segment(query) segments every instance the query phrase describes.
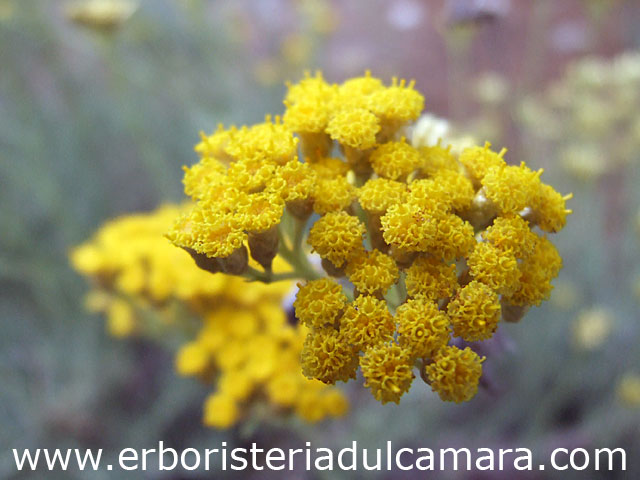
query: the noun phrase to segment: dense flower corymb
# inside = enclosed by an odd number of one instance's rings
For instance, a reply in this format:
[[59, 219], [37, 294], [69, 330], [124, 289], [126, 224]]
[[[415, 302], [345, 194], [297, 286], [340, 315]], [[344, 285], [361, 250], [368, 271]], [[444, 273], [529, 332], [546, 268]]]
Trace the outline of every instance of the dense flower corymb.
[[[395, 79], [388, 85], [367, 73], [338, 85], [330, 84], [319, 73], [288, 85], [284, 115], [251, 127], [219, 129], [196, 146], [202, 160], [185, 171], [185, 191], [196, 204], [167, 235], [177, 245], [185, 248], [204, 269], [242, 275], [253, 280], [269, 281], [293, 277], [303, 279], [294, 305], [299, 321], [309, 328], [301, 354], [303, 374], [329, 384], [354, 378], [359, 367], [373, 396], [381, 402], [398, 402], [416, 377], [427, 381], [443, 400], [459, 402], [474, 397], [482, 371], [482, 359], [469, 348], [461, 350], [451, 345], [453, 336], [472, 343], [492, 337], [505, 310], [523, 312], [547, 298], [561, 265], [561, 257], [545, 235], [561, 230], [570, 211], [564, 207], [568, 199], [541, 181], [542, 170], [506, 163], [506, 148], [496, 152], [489, 145], [454, 148], [416, 130], [429, 122], [418, 122], [413, 131], [409, 129], [423, 110], [424, 99], [411, 82]], [[291, 265], [291, 273], [273, 273], [270, 262], [277, 254]], [[259, 270], [249, 265], [249, 254], [263, 267]], [[309, 251], [321, 260], [313, 265], [309, 260]]]

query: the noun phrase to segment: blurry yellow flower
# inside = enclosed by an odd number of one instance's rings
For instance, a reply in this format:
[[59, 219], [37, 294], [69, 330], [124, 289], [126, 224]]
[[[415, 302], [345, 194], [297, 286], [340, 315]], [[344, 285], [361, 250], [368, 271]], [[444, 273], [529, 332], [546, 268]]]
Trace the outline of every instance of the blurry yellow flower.
[[109, 333], [115, 337], [126, 337], [135, 333], [137, 326], [135, 314], [131, 305], [124, 300], [116, 299], [109, 306], [107, 310], [107, 329]]
[[619, 399], [625, 406], [635, 408], [640, 407], [640, 375], [633, 373], [627, 373], [619, 380], [617, 387], [617, 395]]
[[597, 307], [585, 310], [578, 314], [573, 323], [573, 343], [577, 348], [587, 350], [592, 350], [596, 349], [604, 344], [608, 338], [614, 325], [614, 317], [612, 312], [605, 308], [601, 307]]
[[582, 294], [574, 283], [566, 279], [557, 281], [557, 282], [554, 288], [554, 293], [550, 301], [556, 308], [563, 310], [572, 310], [581, 300]]
[[138, 6], [137, 2], [126, 0], [84, 0], [80, 1], [69, 2], [65, 6], [65, 12], [68, 18], [75, 23], [98, 30], [110, 31], [118, 27], [123, 23], [134, 13]]
[[[300, 372], [300, 355], [307, 330], [303, 325], [293, 326], [288, 323], [282, 304], [283, 297], [292, 289], [290, 281], [273, 284], [247, 283], [241, 278], [212, 273], [198, 268], [190, 254], [172, 244], [162, 235], [174, 218], [190, 207], [165, 206], [152, 213], [127, 216], [107, 223], [85, 244], [71, 251], [71, 260], [75, 268], [93, 279], [96, 285], [87, 301], [93, 309], [106, 312], [108, 329], [115, 336], [137, 335], [150, 337], [179, 335], [188, 339], [178, 350], [175, 360], [176, 371], [181, 375], [196, 376], [214, 386], [216, 392], [206, 401], [204, 417], [207, 425], [217, 428], [227, 428], [247, 417], [255, 405], [266, 402], [278, 407], [280, 414], [286, 414], [298, 411], [298, 392], [306, 391], [306, 401], [321, 406], [314, 421], [344, 413], [347, 401], [342, 392], [306, 378]], [[273, 263], [273, 272], [287, 271], [285, 261], [277, 257]], [[336, 405], [342, 398], [343, 408], [324, 408], [327, 393]], [[336, 316], [346, 301], [338, 284]]]
[[217, 393], [209, 396], [205, 402], [204, 411], [204, 424], [210, 427], [224, 429], [233, 426], [239, 418], [239, 409], [237, 404], [232, 397], [222, 393]]
[[181, 347], [176, 356], [176, 371], [181, 375], [188, 376], [202, 374], [209, 365], [209, 353], [204, 346], [197, 342], [190, 342]]

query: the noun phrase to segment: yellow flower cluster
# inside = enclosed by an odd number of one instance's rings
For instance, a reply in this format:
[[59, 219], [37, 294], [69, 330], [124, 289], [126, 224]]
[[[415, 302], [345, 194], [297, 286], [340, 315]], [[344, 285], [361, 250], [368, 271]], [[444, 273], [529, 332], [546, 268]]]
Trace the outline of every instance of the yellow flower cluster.
[[[338, 85], [327, 83], [319, 73], [288, 85], [283, 118], [244, 128], [220, 128], [196, 147], [202, 160], [185, 172], [185, 191], [196, 203], [193, 209], [178, 220], [168, 236], [175, 244], [187, 249], [204, 268], [242, 274], [255, 280], [272, 281], [283, 277], [271, 271], [270, 259], [278, 253], [293, 267], [290, 277], [303, 278], [294, 306], [298, 320], [310, 329], [300, 355], [304, 375], [330, 384], [355, 378], [359, 366], [372, 395], [381, 402], [398, 402], [415, 378], [414, 367], [444, 401], [467, 401], [476, 393], [483, 359], [467, 347], [464, 351], [450, 344], [452, 335], [469, 342], [490, 339], [499, 324], [503, 304], [521, 312], [547, 298], [562, 261], [550, 241], [538, 232], [555, 233], [564, 226], [568, 212], [564, 201], [569, 200], [541, 181], [542, 170], [534, 172], [524, 164], [510, 165], [504, 160], [505, 150], [494, 152], [489, 144], [456, 150], [437, 141], [417, 146], [409, 142], [411, 123], [418, 119], [425, 101], [411, 83], [395, 79], [388, 86], [368, 73]], [[310, 262], [304, 247], [305, 236], [312, 253], [319, 255], [324, 274]], [[250, 269], [247, 252], [263, 266], [263, 270]]]
[[[210, 273], [197, 267], [188, 253], [172, 245], [163, 235], [174, 219], [190, 207], [180, 207], [167, 205], [152, 213], [127, 216], [108, 223], [99, 230], [92, 240], [74, 249], [70, 255], [74, 268], [94, 281], [94, 289], [89, 296], [91, 307], [106, 311], [109, 331], [116, 336], [139, 335], [164, 339], [173, 334], [187, 339], [176, 354], [176, 370], [181, 375], [197, 377], [214, 386], [215, 392], [205, 401], [204, 422], [211, 427], [228, 428], [245, 418], [259, 402], [265, 403], [277, 414], [293, 412], [305, 421], [315, 422], [327, 417], [344, 415], [348, 406], [346, 397], [336, 388], [328, 387], [319, 381], [306, 379], [300, 371], [300, 356], [308, 328], [303, 325], [293, 326], [288, 323], [282, 304], [283, 298], [292, 286], [289, 281], [269, 285], [258, 282], [248, 284], [239, 277]], [[281, 266], [277, 257], [276, 268]]]

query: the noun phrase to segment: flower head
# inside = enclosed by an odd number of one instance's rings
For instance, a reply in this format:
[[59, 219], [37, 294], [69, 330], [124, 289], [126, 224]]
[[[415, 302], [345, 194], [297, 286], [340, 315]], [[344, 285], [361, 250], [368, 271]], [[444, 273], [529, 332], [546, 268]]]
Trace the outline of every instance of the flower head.
[[420, 156], [418, 151], [410, 145], [403, 140], [399, 142], [392, 141], [385, 143], [377, 147], [370, 156], [370, 161], [372, 165], [374, 172], [381, 177], [393, 180], [404, 179], [418, 167], [420, 162]]
[[393, 205], [402, 203], [406, 197], [407, 187], [405, 183], [383, 178], [377, 178], [373, 179], [369, 179], [363, 186], [358, 189], [358, 199], [363, 209], [374, 214], [384, 214]]
[[457, 292], [455, 296], [447, 306], [447, 310], [453, 326], [454, 335], [462, 338], [467, 341], [474, 341], [485, 340], [491, 337], [497, 329], [501, 314], [501, 309], [499, 297], [490, 287], [478, 281], [472, 281]]
[[395, 319], [398, 324], [398, 341], [401, 346], [408, 348], [414, 358], [430, 358], [442, 348], [448, 344], [450, 335], [450, 321], [446, 313], [439, 310], [437, 304], [432, 300], [425, 297], [419, 297], [409, 300], [397, 308]]
[[374, 113], [386, 121], [392, 123], [403, 124], [417, 119], [424, 107], [424, 97], [414, 89], [415, 82], [411, 81], [408, 85], [404, 79], [400, 80], [394, 78], [390, 87], [372, 92], [368, 99], [368, 106]]
[[313, 194], [314, 203], [313, 208], [317, 213], [322, 215], [331, 212], [340, 211], [345, 209], [350, 206], [356, 197], [356, 189], [349, 182], [346, 178], [342, 176], [331, 178], [324, 178], [318, 179], [314, 187]]
[[358, 218], [341, 211], [328, 213], [322, 217], [314, 224], [309, 233], [308, 242], [313, 248], [322, 258], [326, 258], [338, 267], [342, 266], [345, 262], [353, 256], [362, 246], [362, 240], [365, 232], [365, 228]]
[[374, 398], [382, 403], [393, 402], [398, 403], [402, 395], [408, 391], [414, 378], [412, 370], [412, 359], [409, 350], [393, 343], [382, 343], [365, 351], [360, 363], [365, 380], [365, 386], [369, 388]]
[[496, 153], [490, 149], [491, 145], [488, 141], [483, 147], [475, 146], [464, 149], [460, 155], [459, 160], [472, 180], [478, 183], [482, 181], [490, 168], [497, 167], [501, 167], [507, 165], [502, 158], [506, 150]]
[[482, 372], [482, 363], [485, 358], [478, 355], [468, 347], [463, 350], [453, 346], [448, 346], [440, 350], [433, 359], [433, 363], [426, 366], [425, 371], [433, 391], [438, 393], [442, 401], [451, 401], [458, 403], [471, 400], [477, 393], [478, 385]]
[[406, 281], [406, 286], [408, 294], [413, 297], [418, 296], [424, 296], [433, 300], [450, 297], [458, 284], [455, 265], [446, 263], [433, 257], [426, 257], [422, 256], [417, 258], [407, 270]]
[[364, 108], [354, 108], [341, 111], [331, 118], [327, 127], [326, 132], [330, 135], [332, 139], [352, 148], [364, 150], [371, 148], [376, 145], [376, 135], [380, 130], [380, 126], [378, 118], [368, 110]]
[[333, 384], [337, 381], [346, 381], [355, 377], [355, 372], [358, 365], [358, 358], [356, 352], [336, 329], [326, 327], [309, 334], [305, 340], [301, 355], [303, 373], [309, 378], [315, 378], [324, 383]]
[[395, 329], [394, 321], [385, 301], [372, 296], [362, 295], [357, 298], [353, 303], [348, 306], [340, 321], [340, 331], [347, 342], [359, 350], [364, 350], [379, 343], [391, 340]]
[[538, 305], [549, 296], [553, 288], [551, 282], [557, 275], [562, 265], [562, 260], [553, 244], [545, 237], [538, 237], [533, 253], [520, 264], [518, 268], [521, 274], [517, 288], [511, 294], [506, 296], [505, 300], [514, 305]]
[[486, 172], [481, 182], [485, 192], [486, 197], [504, 214], [508, 214], [519, 213], [527, 207], [532, 205], [538, 194], [540, 187], [540, 182], [539, 177], [541, 172], [533, 172], [523, 163], [519, 167], [513, 166], [494, 166], [489, 168]]
[[501, 251], [512, 253], [515, 258], [520, 259], [526, 258], [532, 253], [537, 241], [537, 235], [531, 231], [528, 222], [518, 215], [508, 215], [496, 218], [491, 226], [488, 227], [482, 234], [483, 238], [489, 242]]
[[470, 274], [475, 279], [485, 284], [498, 293], [509, 294], [517, 289], [521, 274], [518, 263], [514, 255], [508, 251], [502, 251], [490, 243], [483, 242], [477, 243], [467, 262], [470, 269]]
[[384, 240], [389, 244], [403, 250], [418, 252], [428, 250], [429, 246], [433, 244], [437, 229], [437, 221], [432, 212], [410, 203], [404, 203], [391, 206], [381, 220]]
[[349, 261], [345, 270], [349, 279], [359, 291], [370, 295], [380, 292], [385, 293], [399, 279], [399, 270], [394, 260], [389, 256], [375, 249], [369, 252], [363, 250]]
[[300, 287], [293, 305], [297, 316], [300, 321], [310, 327], [317, 328], [321, 328], [326, 325], [333, 324], [337, 319], [339, 315], [345, 307], [347, 300], [340, 285], [332, 280], [327, 278], [320, 279], [311, 281]]

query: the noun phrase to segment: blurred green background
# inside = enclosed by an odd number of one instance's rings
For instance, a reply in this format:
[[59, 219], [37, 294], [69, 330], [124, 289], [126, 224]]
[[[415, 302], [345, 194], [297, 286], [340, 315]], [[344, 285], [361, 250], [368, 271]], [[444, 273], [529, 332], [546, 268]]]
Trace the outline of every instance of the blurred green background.
[[[0, 0], [0, 445], [0, 478], [42, 478], [16, 473], [10, 448], [101, 447], [112, 460], [121, 448], [155, 446], [160, 438], [179, 448], [256, 441], [285, 448], [311, 441], [318, 445], [347, 446], [353, 440], [376, 448], [391, 439], [399, 446], [528, 447], [543, 461], [554, 447], [626, 447], [628, 472], [618, 474], [590, 472], [588, 478], [635, 478], [640, 472], [640, 329], [634, 283], [640, 272], [640, 240], [635, 219], [640, 207], [640, 56], [620, 66], [614, 59], [640, 45], [640, 5], [635, 1], [497, 1], [357, 0], [346, 2], [311, 0], [144, 0], [120, 3], [111, 18], [92, 16], [67, 1]], [[197, 160], [193, 151], [200, 129], [209, 132], [218, 124], [259, 122], [266, 113], [281, 113], [285, 80], [298, 80], [305, 69], [318, 69], [336, 83], [368, 69], [388, 82], [393, 75], [416, 79], [430, 112], [449, 119], [456, 130], [509, 149], [508, 161], [545, 169], [544, 179], [559, 191], [575, 193], [567, 228], [553, 239], [566, 262], [550, 302], [532, 310], [520, 324], [503, 325], [500, 336], [488, 343], [485, 388], [472, 403], [460, 406], [441, 403], [425, 386], [415, 387], [399, 406], [377, 404], [363, 388], [351, 388], [352, 414], [311, 427], [292, 419], [220, 433], [201, 427], [201, 406], [208, 389], [173, 372], [172, 352], [144, 340], [119, 341], [106, 336], [102, 318], [86, 313], [82, 305], [87, 283], [68, 267], [68, 249], [85, 240], [106, 220], [126, 212], [147, 211], [166, 201], [181, 201], [181, 167]], [[60, 473], [60, 478], [110, 478], [106, 472]], [[502, 472], [503, 478], [552, 478], [512, 473]], [[456, 478], [497, 478], [461, 472]], [[166, 478], [182, 478], [181, 474], [163, 472]]]

